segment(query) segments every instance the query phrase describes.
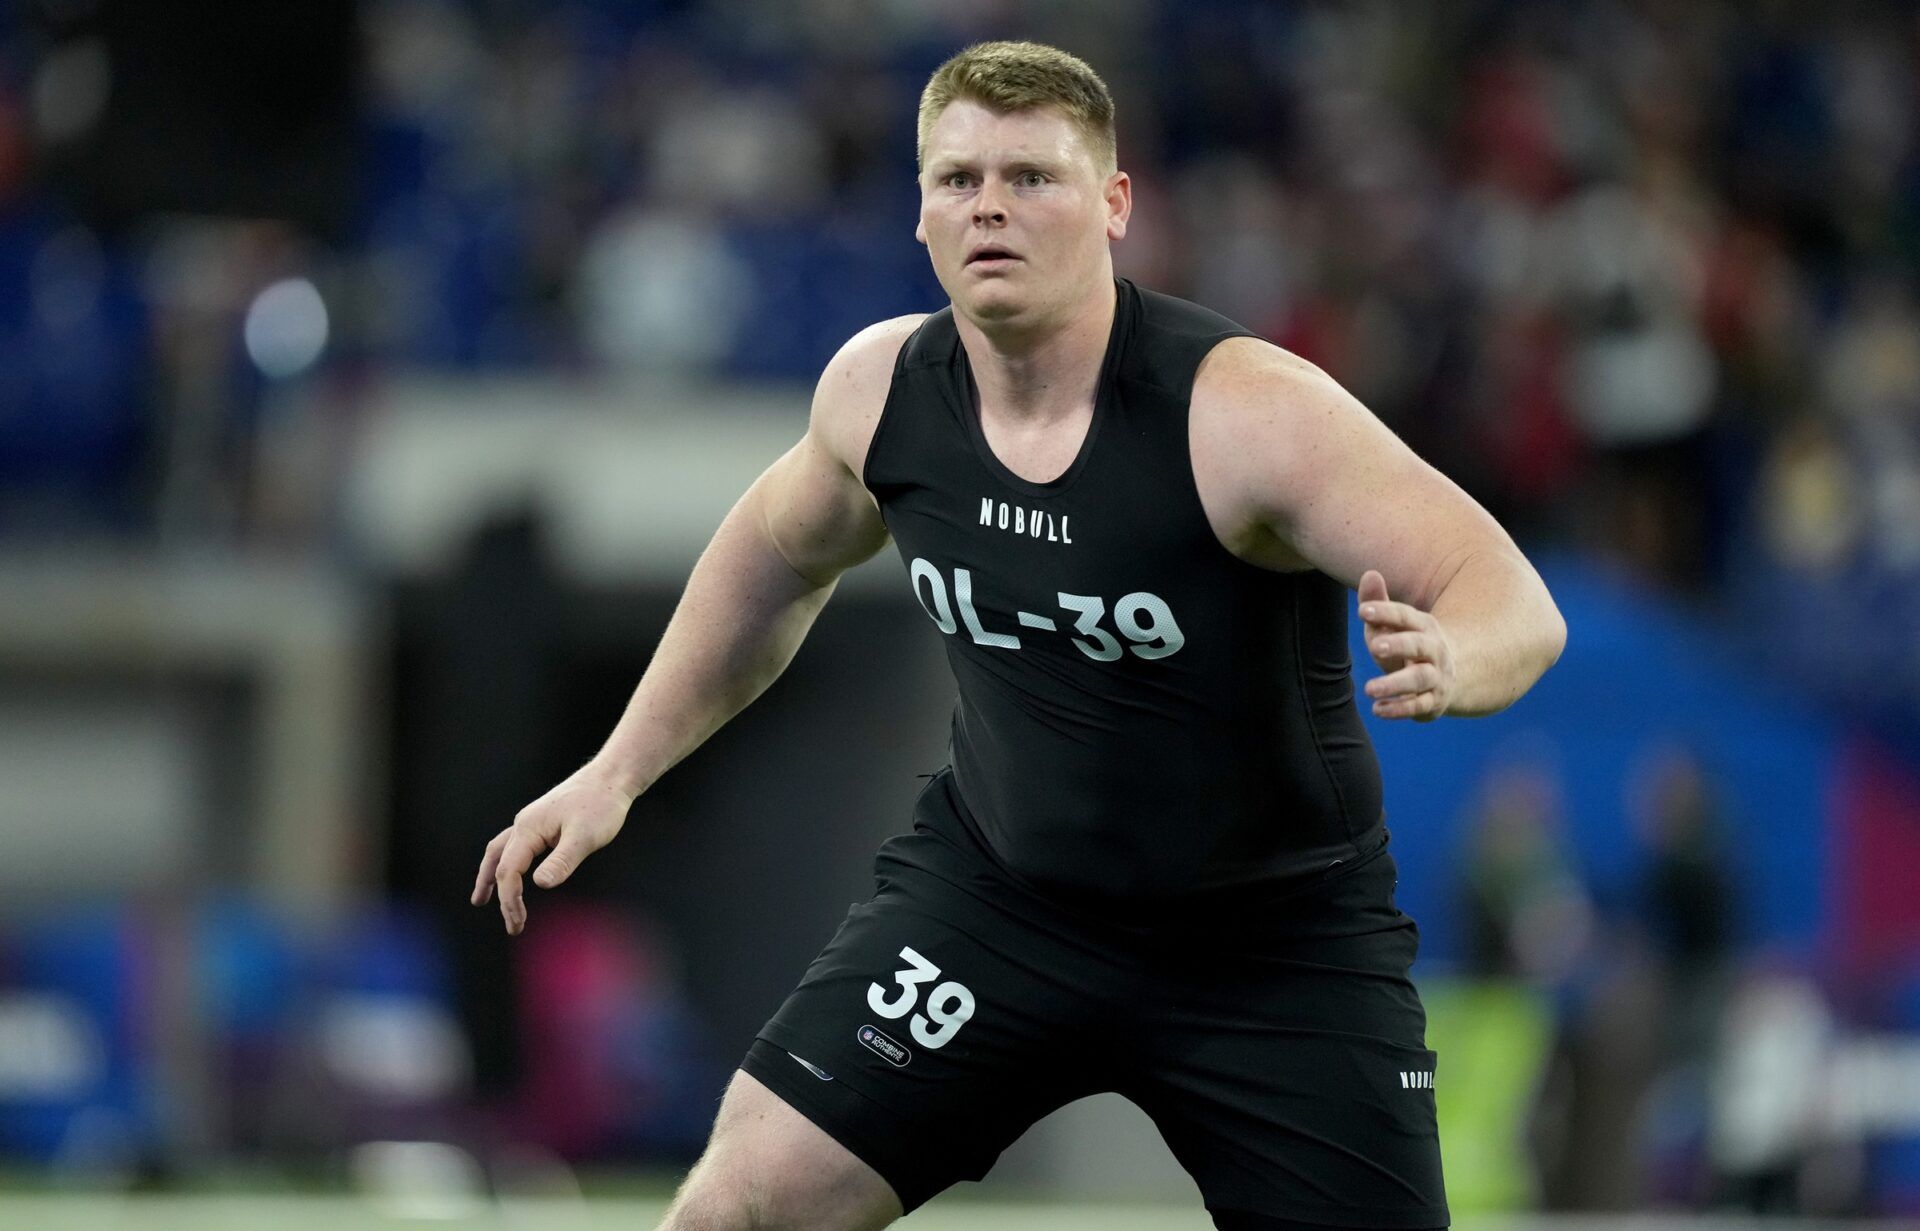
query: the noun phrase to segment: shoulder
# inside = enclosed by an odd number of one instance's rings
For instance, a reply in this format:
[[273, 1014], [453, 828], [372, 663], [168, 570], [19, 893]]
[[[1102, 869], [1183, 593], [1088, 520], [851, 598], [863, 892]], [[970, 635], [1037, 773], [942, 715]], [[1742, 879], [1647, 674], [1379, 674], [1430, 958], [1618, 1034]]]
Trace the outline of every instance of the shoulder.
[[1196, 371], [1189, 416], [1196, 452], [1212, 448], [1232, 456], [1249, 447], [1262, 451], [1266, 465], [1289, 460], [1310, 463], [1318, 449], [1356, 430], [1383, 430], [1371, 413], [1328, 374], [1310, 362], [1260, 338], [1228, 338], [1212, 348]]
[[911, 314], [872, 324], [849, 339], [827, 364], [815, 388], [808, 434], [856, 474], [860, 473], [879, 418], [884, 408], [895, 365], [903, 347], [929, 314]]
[[1253, 544], [1263, 544], [1259, 555], [1287, 557], [1285, 567], [1299, 567], [1259, 529], [1287, 521], [1292, 506], [1312, 493], [1338, 470], [1360, 464], [1392, 435], [1348, 392], [1316, 365], [1262, 339], [1240, 337], [1224, 340], [1211, 349], [1196, 373], [1189, 414], [1190, 451], [1195, 483], [1208, 516], [1222, 540], [1244, 558]]
[[876, 386], [883, 396], [902, 347], [929, 314], [912, 314], [879, 322], [865, 328], [845, 342], [824, 368], [816, 390], [816, 404], [824, 394], [830, 402], [848, 393], [871, 392]]
[[1345, 391], [1324, 371], [1308, 361], [1262, 338], [1235, 337], [1222, 340], [1208, 352], [1196, 373], [1194, 391], [1196, 410], [1204, 400], [1209, 413], [1240, 416], [1284, 410], [1287, 405], [1345, 397]]

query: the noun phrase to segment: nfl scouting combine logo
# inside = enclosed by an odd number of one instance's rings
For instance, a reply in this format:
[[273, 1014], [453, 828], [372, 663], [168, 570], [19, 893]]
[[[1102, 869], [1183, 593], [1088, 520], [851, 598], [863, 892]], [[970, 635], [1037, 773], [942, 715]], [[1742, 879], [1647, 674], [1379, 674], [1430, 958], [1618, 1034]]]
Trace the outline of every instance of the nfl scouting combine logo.
[[881, 1031], [870, 1025], [863, 1025], [857, 1032], [857, 1038], [860, 1043], [885, 1059], [896, 1067], [905, 1067], [912, 1057], [909, 1050]]

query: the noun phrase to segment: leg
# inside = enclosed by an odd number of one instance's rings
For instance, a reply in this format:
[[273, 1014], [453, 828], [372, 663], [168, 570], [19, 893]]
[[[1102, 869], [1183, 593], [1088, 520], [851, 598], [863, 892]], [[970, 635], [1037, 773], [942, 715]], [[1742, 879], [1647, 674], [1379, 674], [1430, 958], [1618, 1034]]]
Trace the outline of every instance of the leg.
[[1383, 852], [1302, 896], [1272, 905], [1265, 913], [1179, 939], [1152, 967], [1150, 988], [1139, 995], [1128, 1042], [1135, 1059], [1121, 1089], [1154, 1120], [1180, 1163], [1193, 1175], [1220, 1231], [1312, 1231], [1323, 1228], [1412, 1230], [1447, 1226], [1434, 1101], [1435, 1055], [1424, 1046], [1424, 1014], [1407, 973], [1417, 945], [1411, 924], [1390, 904], [1394, 865]]
[[1049, 1111], [1102, 1087], [1105, 1050], [1076, 1045], [1109, 1026], [1122, 969], [1100, 946], [1075, 934], [1072, 918], [1056, 918], [1051, 908], [1007, 882], [969, 846], [948, 771], [931, 779], [915, 805], [913, 831], [888, 840], [875, 858], [876, 896], [856, 906], [752, 1045], [741, 1063], [745, 1073], [882, 1177], [898, 1204], [886, 1208], [890, 1217], [913, 1210], [952, 1184], [983, 1178], [1003, 1149]]
[[724, 1097], [708, 1147], [678, 1193], [659, 1231], [863, 1231], [885, 1227], [903, 1214], [900, 1201], [880, 1175], [749, 1074], [737, 1072]]
[[959, 889], [993, 874], [935, 831], [957, 828], [943, 775], [921, 793], [914, 832], [891, 840], [876, 859], [877, 894], [856, 907], [750, 1047], [722, 1107], [712, 1142], [669, 1215], [667, 1230], [790, 1228], [827, 1231], [884, 1226], [958, 1181], [982, 1178], [1003, 1149], [1043, 1115], [1093, 1089], [1086, 1048], [1073, 1046], [1114, 1016], [1099, 988], [1113, 984], [1113, 971], [1097, 950], [1014, 908], [1024, 902], [1013, 890], [985, 899]]

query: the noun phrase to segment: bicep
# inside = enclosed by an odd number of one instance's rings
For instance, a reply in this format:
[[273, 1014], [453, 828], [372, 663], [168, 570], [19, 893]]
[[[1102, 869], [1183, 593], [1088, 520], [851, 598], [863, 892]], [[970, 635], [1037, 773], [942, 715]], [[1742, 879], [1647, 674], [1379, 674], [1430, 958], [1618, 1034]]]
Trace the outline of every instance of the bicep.
[[769, 539], [798, 574], [821, 585], [877, 553], [890, 539], [876, 504], [859, 476], [886, 402], [895, 356], [922, 316], [907, 316], [881, 322], [856, 334], [829, 362], [815, 390], [807, 435], [762, 476], [759, 504]]
[[1447, 477], [1420, 458], [1369, 411], [1324, 373], [1296, 361], [1297, 367], [1268, 368], [1268, 377], [1240, 389], [1246, 438], [1239, 442], [1241, 494], [1257, 522], [1302, 561], [1352, 587], [1369, 568], [1381, 571], [1392, 595], [1429, 609], [1450, 576], [1469, 558], [1486, 553], [1519, 554], [1511, 539], [1490, 514]]
[[1391, 595], [1430, 610], [1449, 580], [1467, 560], [1486, 554], [1519, 555], [1510, 537], [1485, 510], [1453, 482], [1419, 457], [1375, 420], [1372, 430], [1353, 434], [1349, 463], [1331, 465], [1308, 486], [1303, 499], [1289, 503], [1290, 538], [1302, 558], [1352, 588], [1369, 568], [1381, 571]]
[[858, 478], [811, 432], [779, 459], [756, 482], [756, 504], [771, 543], [799, 575], [822, 585], [877, 553], [889, 539], [878, 510]]

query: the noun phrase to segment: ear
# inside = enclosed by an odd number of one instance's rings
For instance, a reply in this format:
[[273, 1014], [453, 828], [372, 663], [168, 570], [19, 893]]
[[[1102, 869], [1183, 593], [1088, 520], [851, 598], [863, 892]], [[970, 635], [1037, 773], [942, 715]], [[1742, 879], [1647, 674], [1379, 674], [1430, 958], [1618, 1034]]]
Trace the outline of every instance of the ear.
[[1117, 171], [1107, 180], [1104, 196], [1107, 208], [1106, 234], [1110, 241], [1117, 241], [1125, 236], [1132, 206], [1131, 182], [1128, 173]]

